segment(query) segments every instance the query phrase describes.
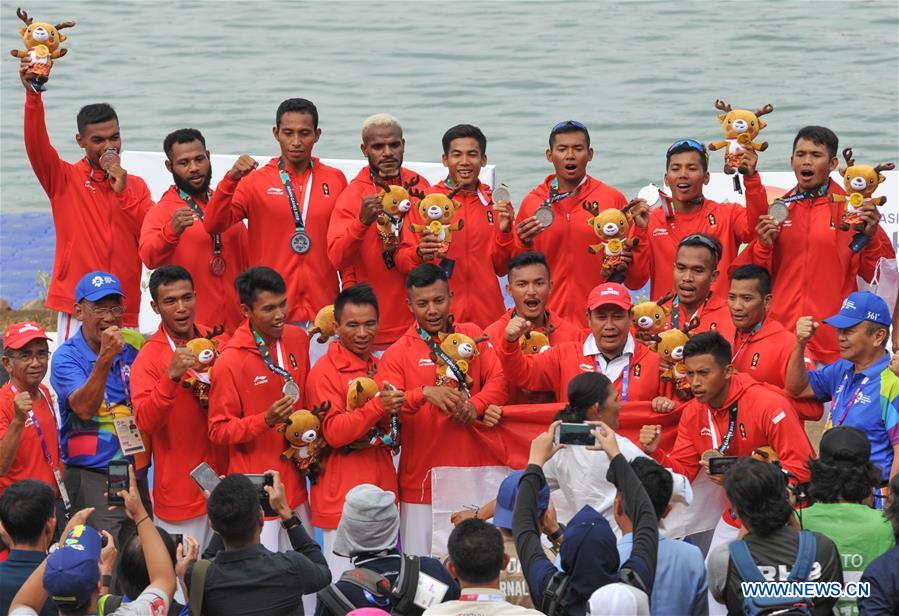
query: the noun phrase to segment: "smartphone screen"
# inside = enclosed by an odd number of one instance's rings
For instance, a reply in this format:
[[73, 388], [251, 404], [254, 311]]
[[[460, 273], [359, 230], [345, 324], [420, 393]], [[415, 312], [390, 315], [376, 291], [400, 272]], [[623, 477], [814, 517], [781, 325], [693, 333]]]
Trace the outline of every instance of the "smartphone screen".
[[201, 490], [205, 490], [211, 493], [220, 482], [219, 478], [213, 469], [205, 462], [203, 462], [196, 467], [190, 474], [191, 478], [197, 483]]
[[175, 533], [169, 534], [172, 538], [176, 547], [180, 544], [183, 544], [183, 539], [184, 535], [183, 534]]
[[709, 459], [709, 474], [714, 475], [721, 475], [726, 473], [736, 462], [738, 458], [734, 456], [724, 456], [720, 457], [714, 457]]
[[576, 446], [595, 446], [596, 440], [591, 431], [595, 427], [589, 424], [579, 423], [562, 423], [557, 427], [555, 441], [560, 444]]
[[110, 461], [107, 472], [107, 481], [108, 503], [112, 505], [120, 505], [124, 504], [124, 500], [117, 494], [123, 490], [127, 491], [129, 488], [129, 478], [128, 469], [129, 463], [123, 460], [121, 461]]
[[249, 479], [256, 489], [259, 495], [260, 503], [263, 509], [265, 516], [269, 517], [276, 516], [277, 512], [272, 509], [270, 503], [268, 493], [264, 490], [264, 486], [268, 485], [269, 486], [273, 485], [273, 477], [262, 474], [244, 474]]

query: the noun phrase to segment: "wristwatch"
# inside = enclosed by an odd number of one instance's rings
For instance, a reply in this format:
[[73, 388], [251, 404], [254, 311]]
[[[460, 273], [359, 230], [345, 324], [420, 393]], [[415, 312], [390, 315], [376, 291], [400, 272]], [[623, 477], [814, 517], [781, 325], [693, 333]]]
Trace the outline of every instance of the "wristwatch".
[[289, 519], [280, 521], [281, 525], [286, 531], [298, 526], [301, 526], [301, 522], [299, 518], [294, 514]]
[[565, 528], [562, 524], [559, 524], [559, 527], [553, 532], [547, 535], [547, 538], [551, 541], [555, 543], [562, 537], [564, 532]]

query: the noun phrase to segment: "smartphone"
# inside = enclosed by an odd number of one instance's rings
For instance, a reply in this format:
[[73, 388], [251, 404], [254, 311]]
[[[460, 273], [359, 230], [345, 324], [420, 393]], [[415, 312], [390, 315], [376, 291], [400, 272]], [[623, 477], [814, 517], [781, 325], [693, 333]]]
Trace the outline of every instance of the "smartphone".
[[719, 457], [715, 457], [709, 458], [709, 473], [712, 475], [721, 475], [726, 473], [737, 461], [739, 457], [733, 456], [723, 456]]
[[107, 491], [108, 495], [107, 502], [111, 505], [123, 505], [125, 500], [117, 495], [122, 490], [128, 491], [130, 486], [129, 475], [129, 462], [125, 460], [110, 461], [107, 471]]
[[273, 476], [261, 474], [244, 474], [253, 484], [257, 491], [263, 511], [265, 516], [270, 517], [279, 515], [271, 507], [268, 494], [264, 489], [265, 486], [273, 486]]
[[176, 547], [180, 544], [183, 544], [183, 541], [184, 535], [179, 533], [169, 533], [172, 538]]
[[213, 469], [206, 462], [202, 462], [194, 469], [190, 473], [191, 478], [197, 483], [201, 490], [205, 490], [211, 493], [216, 486], [220, 483], [220, 479]]
[[559, 444], [578, 446], [596, 446], [596, 440], [591, 432], [596, 426], [584, 423], [561, 423], [556, 428], [554, 438], [554, 443]]

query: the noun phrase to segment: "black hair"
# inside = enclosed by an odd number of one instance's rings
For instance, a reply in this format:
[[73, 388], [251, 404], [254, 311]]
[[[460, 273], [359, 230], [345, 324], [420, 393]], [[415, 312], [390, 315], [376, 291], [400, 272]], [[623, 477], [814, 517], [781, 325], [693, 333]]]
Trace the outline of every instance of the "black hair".
[[194, 288], [194, 283], [191, 275], [185, 268], [179, 265], [163, 265], [154, 270], [149, 279], [149, 291], [154, 302], [157, 301], [158, 291], [159, 286], [167, 285], [184, 280], [188, 281]]
[[797, 143], [801, 139], [809, 140], [817, 145], [823, 145], [827, 148], [830, 158], [836, 157], [839, 145], [839, 140], [837, 136], [831, 129], [820, 126], [806, 126], [799, 130], [793, 142], [792, 151], [795, 151]]
[[107, 103], [96, 103], [87, 105], [81, 108], [76, 117], [77, 128], [79, 133], [83, 133], [85, 128], [90, 125], [102, 123], [114, 120], [118, 123], [118, 118], [116, 113], [112, 106]]
[[747, 522], [752, 532], [761, 537], [767, 536], [787, 524], [793, 511], [786, 492], [787, 483], [785, 474], [778, 466], [749, 457], [740, 459], [727, 473], [725, 479], [725, 488], [726, 494], [741, 520]]
[[235, 278], [234, 284], [241, 304], [251, 307], [259, 292], [268, 292], [278, 294], [286, 294], [286, 285], [281, 275], [272, 268], [264, 266], [258, 266], [246, 269]]
[[505, 550], [502, 534], [495, 526], [476, 518], [471, 518], [463, 521], [452, 530], [447, 543], [448, 554], [460, 580], [477, 584], [490, 582], [498, 578], [503, 567]]
[[511, 274], [513, 270], [532, 265], [541, 265], [546, 268], [548, 277], [550, 274], [550, 267], [543, 252], [531, 251], [517, 254], [510, 259], [507, 266], [507, 275]]
[[298, 113], [303, 113], [311, 115], [314, 129], [318, 130], [319, 120], [319, 116], [316, 106], [309, 100], [302, 98], [291, 98], [283, 101], [279, 106], [276, 112], [276, 127], [280, 128], [281, 121], [284, 114], [293, 112]]
[[884, 509], [884, 515], [892, 524], [895, 541], [899, 545], [899, 474], [895, 474], [891, 479], [889, 485], [891, 493], [893, 496], [891, 504]]
[[758, 291], [763, 298], [772, 293], [772, 284], [770, 272], [765, 268], [761, 266], [753, 264], [749, 264], [735, 268], [731, 275], [731, 280], [756, 280]]
[[584, 124], [568, 120], [570, 121], [561, 122], [552, 129], [549, 138], [549, 146], [551, 149], [554, 145], [556, 136], [560, 134], [578, 132], [583, 134], [586, 140], [586, 144], [589, 149], [591, 141], [588, 129]]
[[451, 142], [456, 139], [463, 138], [470, 138], [475, 139], [478, 143], [481, 156], [486, 154], [487, 139], [481, 129], [475, 126], [468, 124], [459, 124], [447, 130], [442, 139], [442, 145], [444, 154], [448, 154]]
[[35, 544], [40, 538], [48, 520], [55, 516], [55, 495], [53, 490], [46, 482], [30, 479], [25, 479], [12, 484], [0, 496], [0, 521], [11, 539], [16, 543]]
[[336, 297], [334, 303], [334, 310], [335, 320], [339, 322], [341, 319], [344, 307], [348, 304], [361, 306], [368, 305], [374, 308], [376, 316], [379, 316], [379, 307], [376, 295], [372, 287], [365, 283], [361, 283], [342, 290]]
[[888, 343], [890, 339], [889, 332], [889, 327], [872, 321], [866, 321], [866, 334], [870, 336], [875, 335], [878, 331], [882, 330], [886, 332], [886, 334], [881, 344], [882, 348], [886, 349]]
[[587, 421], [588, 408], [597, 403], [602, 407], [610, 395], [613, 388], [610, 379], [603, 374], [592, 372], [586, 372], [577, 375], [570, 380], [567, 389], [568, 404], [554, 417], [554, 421], [559, 420], [568, 423], [583, 423]]
[[669, 504], [673, 491], [673, 479], [671, 473], [649, 457], [637, 457], [630, 462], [632, 469], [640, 481], [652, 504], [658, 519], [661, 520]]
[[732, 347], [728, 341], [719, 333], [715, 331], [709, 331], [697, 334], [691, 337], [684, 346], [683, 353], [684, 359], [691, 357], [708, 354], [713, 356], [714, 360], [722, 367], [726, 366], [732, 362], [731, 357]]
[[672, 157], [675, 155], [688, 152], [693, 152], [698, 156], [704, 172], [708, 172], [708, 153], [704, 154], [694, 147], [685, 142], [683, 142], [670, 148], [666, 154], [666, 172]]
[[715, 270], [722, 256], [722, 245], [717, 239], [709, 235], [697, 234], [688, 235], [679, 242], [677, 250], [683, 247], [698, 247], [703, 248], [709, 251], [712, 257], [712, 269]]
[[199, 130], [192, 128], [182, 128], [169, 133], [165, 138], [163, 144], [163, 149], [167, 157], [171, 160], [171, 151], [174, 144], [182, 144], [191, 143], [195, 141], [200, 141], [205, 150], [206, 144], [205, 138]]
[[252, 482], [245, 476], [241, 474], [232, 474], [225, 477], [213, 490], [207, 502], [207, 510], [210, 523], [215, 532], [219, 533], [225, 541], [237, 543], [249, 541], [256, 531], [261, 508], [258, 493]]
[[445, 271], [436, 265], [431, 263], [424, 263], [413, 269], [408, 275], [405, 282], [407, 293], [414, 288], [421, 288], [430, 286], [438, 281], [442, 281], [448, 284], [448, 277]]
[[[138, 535], [133, 535], [125, 544], [120, 556], [117, 566], [119, 575], [118, 579], [125, 595], [131, 598], [136, 598], [150, 585], [150, 581], [143, 549]], [[174, 539], [164, 528], [156, 527], [162, 539], [174, 567], [177, 563], [176, 546]]]
[[861, 503], [872, 494], [872, 490], [880, 486], [882, 474], [880, 469], [868, 460], [861, 464], [854, 461], [844, 461], [820, 458], [812, 458], [807, 463], [811, 473], [811, 479], [809, 489], [809, 494], [816, 502], [833, 503], [843, 501], [854, 503]]

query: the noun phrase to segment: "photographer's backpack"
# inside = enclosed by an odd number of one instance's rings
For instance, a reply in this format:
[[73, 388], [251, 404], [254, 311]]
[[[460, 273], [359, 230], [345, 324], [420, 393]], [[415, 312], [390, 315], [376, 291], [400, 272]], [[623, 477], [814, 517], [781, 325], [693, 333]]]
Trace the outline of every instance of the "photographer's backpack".
[[[424, 610], [413, 603], [418, 585], [420, 570], [420, 559], [416, 556], [402, 555], [400, 569], [395, 585], [391, 586], [390, 581], [382, 575], [369, 569], [359, 568], [344, 572], [339, 581], [351, 584], [367, 592], [380, 602], [388, 600], [392, 606], [390, 612], [393, 616], [420, 616]], [[334, 582], [317, 593], [318, 598], [330, 612], [336, 616], [343, 616], [355, 609], [368, 606], [355, 606]]]

